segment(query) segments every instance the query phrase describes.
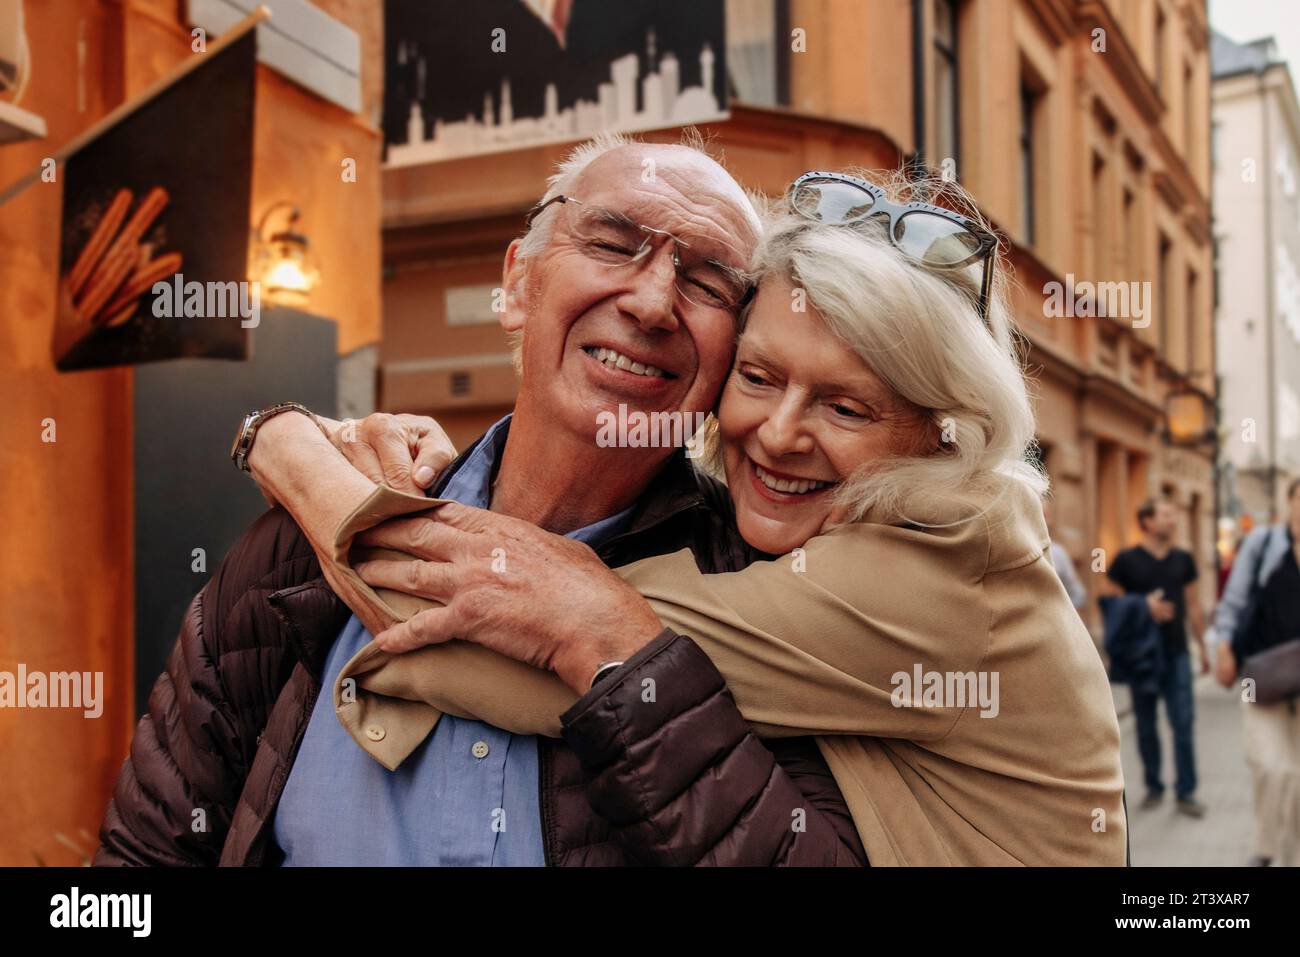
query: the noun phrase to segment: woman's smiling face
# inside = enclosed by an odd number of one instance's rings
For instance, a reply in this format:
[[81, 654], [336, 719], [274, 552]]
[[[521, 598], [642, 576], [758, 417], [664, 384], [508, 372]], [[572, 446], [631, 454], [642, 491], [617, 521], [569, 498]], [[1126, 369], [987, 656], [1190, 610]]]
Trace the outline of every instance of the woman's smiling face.
[[844, 509], [833, 505], [834, 487], [863, 467], [885, 458], [920, 453], [931, 447], [932, 428], [922, 412], [883, 383], [860, 356], [831, 331], [810, 304], [805, 311], [794, 311], [791, 283], [773, 278], [762, 283], [738, 344], [734, 368], [725, 386], [718, 413], [724, 466], [741, 533], [749, 544], [767, 553], [784, 554], [844, 518]]

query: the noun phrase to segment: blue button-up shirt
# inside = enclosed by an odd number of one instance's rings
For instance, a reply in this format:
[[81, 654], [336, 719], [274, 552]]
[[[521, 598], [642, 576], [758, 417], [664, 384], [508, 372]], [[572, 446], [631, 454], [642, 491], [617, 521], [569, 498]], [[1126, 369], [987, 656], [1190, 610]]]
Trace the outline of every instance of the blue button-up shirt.
[[[432, 734], [393, 772], [388, 771], [353, 742], [336, 717], [330, 692], [342, 668], [372, 638], [356, 617], [350, 619], [327, 655], [322, 688], [275, 814], [273, 836], [286, 855], [285, 866], [543, 866], [544, 857], [539, 808], [538, 748], [535, 736], [514, 735], [485, 723], [443, 715]], [[488, 507], [495, 463], [505, 443], [510, 415], [494, 425], [445, 486], [440, 496], [478, 507]], [[569, 534], [595, 548], [624, 529], [632, 508]]]

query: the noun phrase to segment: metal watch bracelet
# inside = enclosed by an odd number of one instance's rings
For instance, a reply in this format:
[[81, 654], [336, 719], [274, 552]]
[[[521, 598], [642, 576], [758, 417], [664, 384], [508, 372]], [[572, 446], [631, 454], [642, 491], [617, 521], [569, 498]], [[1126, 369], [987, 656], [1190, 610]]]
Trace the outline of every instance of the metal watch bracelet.
[[314, 414], [309, 409], [297, 402], [285, 402], [265, 409], [248, 413], [241, 422], [231, 449], [231, 459], [239, 470], [249, 472], [248, 460], [258, 431], [265, 422], [282, 413], [289, 411], [301, 412], [313, 421], [328, 439], [328, 434]]

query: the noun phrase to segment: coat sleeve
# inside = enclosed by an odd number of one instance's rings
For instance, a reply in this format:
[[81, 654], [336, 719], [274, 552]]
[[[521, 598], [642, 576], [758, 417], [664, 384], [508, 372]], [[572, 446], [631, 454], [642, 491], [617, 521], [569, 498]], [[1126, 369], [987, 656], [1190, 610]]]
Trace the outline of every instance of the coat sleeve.
[[[979, 670], [989, 648], [993, 611], [983, 591], [985, 555], [978, 547], [945, 547], [928, 542], [928, 535], [882, 526], [854, 526], [809, 540], [799, 565], [788, 559], [757, 563], [734, 573], [702, 574], [687, 551], [646, 559], [617, 571], [648, 600], [663, 625], [694, 640], [723, 675], [746, 720], [763, 739], [809, 735], [848, 734], [931, 742], [943, 739], [967, 711], [964, 704], [923, 699], [919, 685], [910, 691], [909, 679], [918, 665], [931, 672], [965, 674]], [[1052, 567], [1038, 554], [1029, 585], [1058, 603], [1053, 612], [1064, 627], [1083, 627], [1062, 593]]]
[[[176, 644], [150, 693], [147, 712], [140, 720], [100, 827], [101, 845], [94, 858], [95, 866], [209, 866], [217, 864], [275, 689], [273, 680], [253, 680], [269, 673], [268, 656], [276, 653], [265, 630], [279, 626], [250, 611], [261, 593], [275, 589], [287, 570], [296, 563], [313, 561], [309, 547], [285, 512], [278, 509], [266, 513], [237, 541], [186, 611]], [[231, 639], [247, 645], [246, 653], [227, 656]], [[223, 674], [223, 665], [237, 672]]]
[[563, 714], [564, 739], [577, 754], [588, 775], [587, 794], [592, 808], [614, 827], [630, 856], [646, 865], [713, 866], [851, 866], [867, 864], [865, 852], [837, 786], [810, 738], [791, 738], [765, 743], [756, 737], [740, 713], [718, 669], [690, 638], [667, 629]]

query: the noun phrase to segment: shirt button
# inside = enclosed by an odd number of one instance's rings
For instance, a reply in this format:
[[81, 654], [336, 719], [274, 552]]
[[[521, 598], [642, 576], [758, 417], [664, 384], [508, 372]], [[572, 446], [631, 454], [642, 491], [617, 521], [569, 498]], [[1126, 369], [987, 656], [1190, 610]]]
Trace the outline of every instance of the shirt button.
[[373, 741], [380, 741], [385, 737], [386, 733], [385, 729], [381, 725], [373, 724], [366, 727], [365, 732], [368, 738]]
[[484, 741], [477, 741], [472, 747], [471, 752], [474, 757], [478, 759], [485, 758], [489, 753], [489, 745]]

